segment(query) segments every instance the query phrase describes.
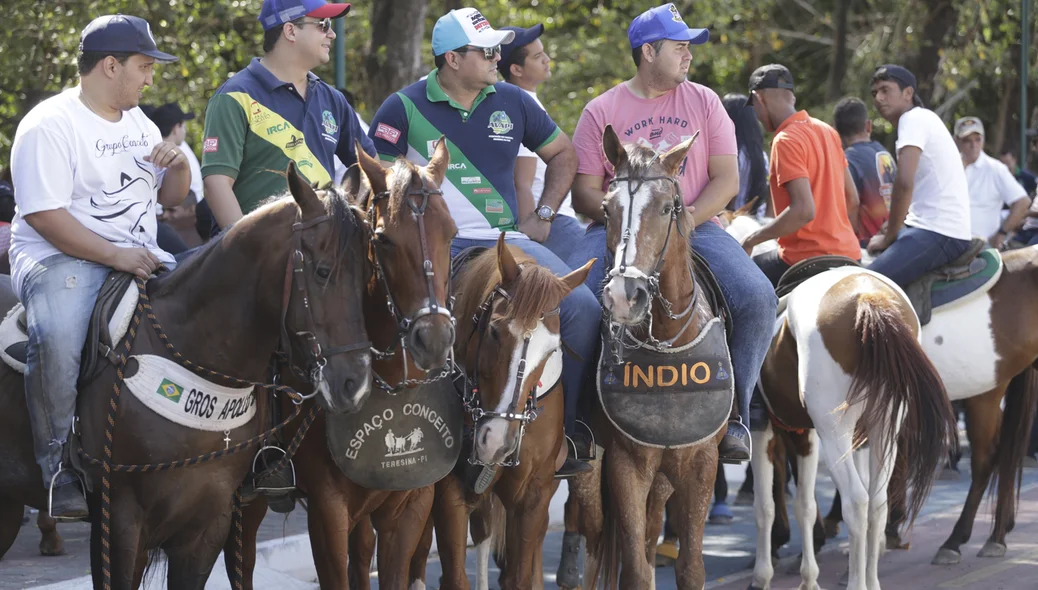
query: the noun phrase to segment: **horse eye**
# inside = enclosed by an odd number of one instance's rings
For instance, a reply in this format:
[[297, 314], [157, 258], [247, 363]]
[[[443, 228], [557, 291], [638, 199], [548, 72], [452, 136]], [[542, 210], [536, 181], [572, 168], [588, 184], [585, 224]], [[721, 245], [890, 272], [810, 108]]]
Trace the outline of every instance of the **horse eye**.
[[609, 218], [609, 214], [607, 206], [603, 204], [602, 209], [603, 213], [603, 217], [607, 219]]
[[493, 340], [495, 341], [499, 341], [499, 333], [496, 327], [492, 325], [491, 325], [489, 331], [490, 329], [490, 334]]
[[316, 273], [319, 278], [323, 280], [329, 280], [331, 273], [331, 268], [326, 266], [320, 266], [316, 269]]
[[673, 210], [673, 206], [671, 205], [666, 205], [663, 209], [662, 211], [662, 215], [669, 215], [671, 214]]
[[393, 245], [392, 241], [386, 235], [382, 229], [380, 229], [375, 231], [375, 238], [378, 243], [383, 246], [388, 247]]

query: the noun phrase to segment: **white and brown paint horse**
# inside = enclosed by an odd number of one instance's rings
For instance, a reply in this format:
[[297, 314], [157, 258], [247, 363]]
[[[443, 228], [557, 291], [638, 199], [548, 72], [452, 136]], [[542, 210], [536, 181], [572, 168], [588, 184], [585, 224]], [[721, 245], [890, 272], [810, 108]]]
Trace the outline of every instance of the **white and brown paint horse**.
[[1006, 536], [1014, 526], [1022, 464], [1038, 399], [1038, 379], [1033, 368], [1038, 366], [1038, 335], [1033, 328], [1038, 322], [1038, 247], [1027, 247], [1002, 253], [1004, 268], [997, 282], [985, 293], [968, 297], [933, 310], [931, 321], [921, 328], [921, 343], [924, 351], [939, 373], [950, 401], [964, 400], [968, 438], [971, 450], [971, 486], [961, 514], [952, 531], [933, 559], [934, 565], [952, 565], [961, 561], [961, 546], [969, 541], [977, 511], [989, 484], [997, 490], [994, 528], [977, 556], [993, 558], [1004, 557], [1006, 550]]

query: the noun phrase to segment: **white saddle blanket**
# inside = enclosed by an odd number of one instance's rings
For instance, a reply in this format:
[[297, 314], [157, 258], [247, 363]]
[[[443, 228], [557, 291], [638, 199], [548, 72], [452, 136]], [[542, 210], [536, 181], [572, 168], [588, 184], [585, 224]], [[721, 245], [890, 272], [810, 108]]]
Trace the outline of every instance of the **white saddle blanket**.
[[[8, 351], [11, 346], [27, 342], [28, 335], [19, 324], [24, 322], [25, 307], [19, 302], [9, 311], [0, 324], [0, 357], [11, 367], [20, 373], [25, 374], [25, 365], [22, 361], [11, 356]], [[136, 283], [131, 282], [116, 308], [109, 325], [109, 331], [114, 344], [118, 344], [125, 335], [131, 321], [138, 302], [139, 295]]]

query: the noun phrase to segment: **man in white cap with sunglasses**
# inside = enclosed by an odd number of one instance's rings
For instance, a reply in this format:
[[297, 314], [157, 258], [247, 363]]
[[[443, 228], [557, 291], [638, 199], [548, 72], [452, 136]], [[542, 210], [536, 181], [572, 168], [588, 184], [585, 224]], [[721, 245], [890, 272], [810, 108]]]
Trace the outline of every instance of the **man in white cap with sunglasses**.
[[[502, 231], [509, 243], [518, 247], [561, 277], [574, 270], [542, 244], [548, 237], [552, 222], [573, 181], [578, 159], [569, 139], [531, 96], [516, 86], [497, 81], [501, 46], [514, 40], [515, 32], [494, 29], [476, 8], [455, 9], [438, 20], [431, 35], [435, 68], [427, 77], [390, 96], [378, 110], [368, 131], [385, 166], [402, 156], [421, 166], [427, 163], [441, 134], [445, 136], [450, 153], [450, 165], [441, 189], [459, 231], [452, 247], [452, 255], [469, 246], [493, 247]], [[568, 434], [575, 428], [576, 399], [590, 368], [598, 332], [587, 327], [597, 325], [602, 309], [589, 289], [582, 285], [563, 300], [561, 307], [561, 339], [576, 355], [564, 354], [561, 380], [567, 403], [566, 422]], [[534, 214], [519, 220], [514, 175], [515, 162], [522, 144], [546, 163], [544, 186]], [[590, 469], [590, 465], [570, 457], [556, 476], [565, 477]]]
[[352, 5], [328, 3], [323, 0], [264, 0], [259, 18], [264, 30], [263, 57], [257, 58], [220, 87], [210, 100], [206, 112], [202, 166], [206, 199], [217, 227], [226, 228], [259, 206], [266, 198], [287, 190], [287, 179], [281, 174], [292, 160], [307, 179], [322, 186], [331, 182], [337, 155], [346, 167], [355, 162], [354, 140], [360, 140], [363, 148], [374, 157], [374, 149], [342, 93], [318, 78], [310, 70], [328, 62], [335, 37], [332, 20], [347, 15]]

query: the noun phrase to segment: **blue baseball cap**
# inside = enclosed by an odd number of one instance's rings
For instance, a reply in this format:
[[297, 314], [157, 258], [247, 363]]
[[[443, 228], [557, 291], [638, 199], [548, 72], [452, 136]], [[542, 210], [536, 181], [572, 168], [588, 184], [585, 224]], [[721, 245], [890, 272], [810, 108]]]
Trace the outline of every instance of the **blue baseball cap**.
[[916, 77], [908, 70], [901, 66], [893, 64], [885, 64], [877, 68], [873, 75], [885, 75], [901, 82], [903, 86], [912, 88], [918, 93]]
[[81, 53], [98, 52], [139, 53], [153, 58], [160, 62], [176, 62], [178, 57], [159, 51], [148, 22], [140, 17], [116, 14], [102, 16], [92, 20], [82, 32], [79, 49]]
[[538, 24], [530, 28], [512, 27], [514, 26], [502, 27], [501, 31], [512, 31], [515, 35], [512, 41], [501, 46], [501, 58], [497, 65], [499, 71], [503, 77], [513, 63], [511, 59], [515, 51], [531, 43], [542, 35], [544, 31], [544, 24]]
[[438, 56], [468, 45], [481, 48], [487, 48], [499, 46], [512, 42], [515, 37], [515, 31], [500, 31], [493, 29], [485, 17], [475, 8], [467, 7], [452, 10], [437, 21], [432, 32], [432, 47], [434, 55]]
[[692, 44], [703, 44], [709, 40], [709, 31], [705, 29], [696, 29], [687, 27], [673, 2], [644, 12], [633, 20], [627, 32], [632, 50], [638, 48], [645, 44], [665, 39], [677, 41], [686, 41]]
[[351, 3], [329, 3], [324, 0], [264, 0], [258, 20], [261, 21], [264, 31], [269, 30], [305, 16], [321, 19], [326, 18], [338, 18], [346, 15], [351, 10]]

